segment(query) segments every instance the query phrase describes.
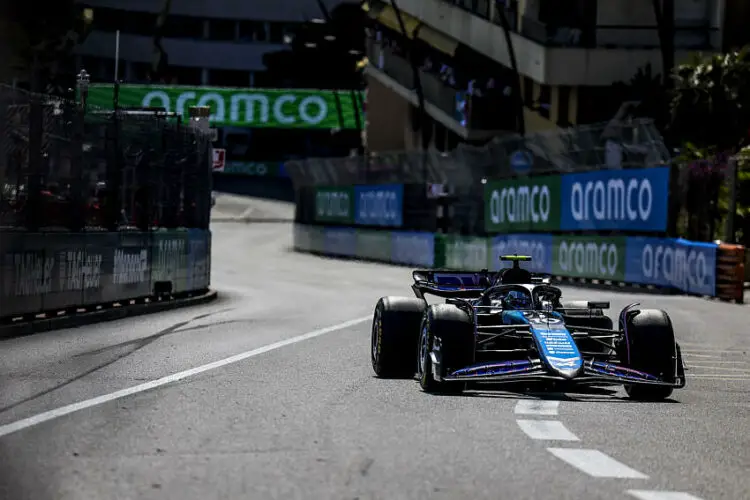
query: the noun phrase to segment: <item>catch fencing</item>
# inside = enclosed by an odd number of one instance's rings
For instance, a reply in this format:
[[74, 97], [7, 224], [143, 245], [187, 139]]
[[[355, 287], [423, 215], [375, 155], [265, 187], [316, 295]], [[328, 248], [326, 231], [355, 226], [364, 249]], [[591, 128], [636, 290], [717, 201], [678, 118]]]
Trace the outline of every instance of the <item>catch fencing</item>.
[[156, 296], [178, 297], [207, 291], [210, 284], [211, 143], [208, 133], [182, 124], [171, 115], [150, 110], [102, 110], [71, 100], [27, 92], [0, 85], [0, 321], [31, 319], [42, 313], [69, 311]]
[[[311, 159], [289, 168], [298, 195], [296, 246], [301, 250], [411, 264], [470, 269], [495, 268], [499, 248], [508, 253], [532, 254], [535, 270], [559, 276], [662, 287], [696, 295], [726, 296], [725, 273], [716, 257], [723, 254], [716, 244], [677, 238], [674, 225], [684, 206], [707, 202], [710, 190], [700, 191], [688, 183], [701, 183], [701, 177], [687, 174], [680, 165], [672, 165], [665, 145], [650, 120], [637, 120], [622, 124], [580, 128], [573, 131], [497, 140], [485, 148], [460, 148], [456, 153], [406, 153], [389, 157], [391, 162], [379, 161], [388, 155], [320, 161]], [[419, 163], [428, 166], [420, 171]]]
[[145, 230], [154, 227], [170, 228], [185, 227], [207, 229], [209, 224], [212, 156], [209, 135], [184, 125], [163, 113], [103, 110], [68, 100], [24, 91], [0, 85], [0, 227], [5, 229], [78, 231], [95, 229], [116, 230], [126, 228]]

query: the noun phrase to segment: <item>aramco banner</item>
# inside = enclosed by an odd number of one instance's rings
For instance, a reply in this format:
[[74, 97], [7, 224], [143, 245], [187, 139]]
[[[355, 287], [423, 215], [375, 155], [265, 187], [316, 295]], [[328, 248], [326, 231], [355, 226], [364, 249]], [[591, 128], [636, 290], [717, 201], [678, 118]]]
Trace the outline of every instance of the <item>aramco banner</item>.
[[[194, 106], [209, 106], [211, 110], [210, 122], [215, 128], [224, 126], [258, 128], [333, 129], [356, 129], [355, 102], [351, 91], [283, 89], [234, 88], [140, 85], [122, 84], [120, 88], [119, 103], [122, 107], [157, 107], [182, 115], [186, 122], [188, 108]], [[93, 84], [89, 89], [88, 106], [106, 109], [113, 109], [114, 86], [110, 84]], [[337, 110], [336, 95], [338, 95], [341, 108], [341, 121]]]

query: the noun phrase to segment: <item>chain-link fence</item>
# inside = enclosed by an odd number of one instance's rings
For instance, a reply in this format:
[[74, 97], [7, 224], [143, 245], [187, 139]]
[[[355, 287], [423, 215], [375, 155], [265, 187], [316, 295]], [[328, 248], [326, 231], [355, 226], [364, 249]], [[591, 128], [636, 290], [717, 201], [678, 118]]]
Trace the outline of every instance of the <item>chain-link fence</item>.
[[209, 223], [211, 180], [211, 152], [209, 136], [185, 126], [165, 113], [149, 111], [84, 109], [79, 103], [0, 86], [0, 227], [33, 230], [82, 230], [165, 227], [207, 228]]
[[482, 179], [511, 177], [517, 174], [510, 162], [515, 152], [526, 151], [533, 160], [530, 166], [530, 175], [569, 173], [578, 171], [651, 166], [669, 163], [670, 154], [653, 122], [647, 119], [634, 119], [626, 122], [601, 124], [527, 135], [525, 139], [515, 135], [496, 139], [485, 146], [475, 147], [464, 145], [449, 153], [429, 151], [382, 153], [343, 158], [315, 158], [287, 162], [287, 169], [297, 189], [314, 186], [339, 186], [359, 184], [414, 183], [446, 184], [461, 193], [481, 183]]

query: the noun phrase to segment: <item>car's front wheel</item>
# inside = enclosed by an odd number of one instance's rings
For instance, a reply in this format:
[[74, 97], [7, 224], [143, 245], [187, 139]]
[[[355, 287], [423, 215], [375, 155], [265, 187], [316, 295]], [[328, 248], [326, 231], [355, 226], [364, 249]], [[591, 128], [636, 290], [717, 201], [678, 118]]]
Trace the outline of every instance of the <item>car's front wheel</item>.
[[437, 368], [441, 379], [453, 370], [468, 366], [473, 362], [475, 348], [472, 321], [468, 314], [457, 307], [449, 304], [437, 304], [429, 307], [423, 317], [418, 344], [417, 359], [417, 373], [420, 386], [426, 392], [432, 393], [453, 394], [461, 393], [465, 389], [466, 383], [439, 380], [435, 377], [431, 353], [435, 350], [441, 363]]

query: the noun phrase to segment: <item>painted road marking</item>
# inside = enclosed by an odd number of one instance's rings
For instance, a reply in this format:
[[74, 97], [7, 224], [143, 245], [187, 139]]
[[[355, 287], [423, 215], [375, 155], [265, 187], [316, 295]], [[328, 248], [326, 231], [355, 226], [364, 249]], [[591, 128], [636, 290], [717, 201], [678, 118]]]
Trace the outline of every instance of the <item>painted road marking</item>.
[[516, 414], [537, 415], [541, 415], [550, 416], [557, 415], [560, 401], [540, 400], [528, 399], [518, 400], [514, 410]]
[[547, 448], [550, 453], [587, 474], [593, 477], [600, 478], [619, 478], [646, 479], [649, 477], [617, 461], [605, 454], [597, 450], [589, 449], [555, 448]]
[[571, 432], [559, 421], [541, 420], [517, 420], [517, 423], [523, 432], [527, 434], [530, 438], [538, 440], [579, 441], [579, 438]]
[[316, 330], [242, 353], [145, 383], [76, 403], [45, 412], [8, 424], [0, 426], [0, 437], [85, 409], [99, 405], [131, 395], [146, 391], [175, 382], [212, 370], [242, 361], [287, 346], [301, 342], [333, 332], [351, 327], [372, 319], [371, 315]]
[[637, 490], [628, 490], [627, 493], [641, 500], [701, 500], [701, 499], [690, 494], [681, 492], [659, 491]]

